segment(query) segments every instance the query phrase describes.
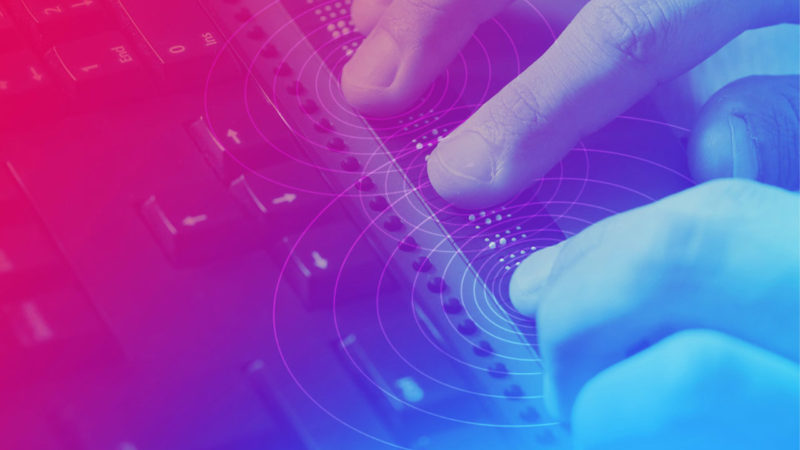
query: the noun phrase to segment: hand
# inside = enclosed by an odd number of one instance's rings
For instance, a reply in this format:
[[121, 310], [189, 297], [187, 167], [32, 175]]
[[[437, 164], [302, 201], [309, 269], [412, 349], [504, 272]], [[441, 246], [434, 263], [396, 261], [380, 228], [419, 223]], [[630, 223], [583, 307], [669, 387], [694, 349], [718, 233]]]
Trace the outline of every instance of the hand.
[[[692, 68], [745, 30], [798, 20], [798, 2], [791, 0], [601, 0], [560, 2], [566, 19], [585, 3], [550, 49], [437, 147], [428, 162], [428, 171], [432, 184], [443, 197], [462, 207], [479, 208], [506, 200], [544, 174], [583, 136], [599, 128], [661, 84]], [[353, 13], [358, 27], [370, 34], [343, 73], [343, 89], [348, 99], [363, 111], [373, 114], [392, 113], [409, 105], [448, 64], [480, 24], [506, 7], [510, 0], [355, 0]], [[736, 139], [762, 145], [757, 136], [749, 133], [748, 124], [738, 120], [732, 104], [727, 107], [730, 116], [713, 117], [695, 128], [697, 133], [719, 141]], [[703, 161], [693, 160], [698, 179], [761, 171], [761, 166], [733, 167], [732, 146], [727, 144]], [[769, 110], [779, 113], [777, 122], [796, 121], [796, 113], [778, 103], [769, 104], [756, 98], [754, 114]], [[761, 81], [771, 98], [782, 95], [788, 80]], [[780, 160], [765, 160], [766, 166], [776, 166]], [[796, 149], [797, 141], [790, 143], [790, 153]], [[722, 126], [730, 120], [727, 130]]]
[[745, 180], [720, 180], [709, 182], [660, 201], [601, 221], [561, 244], [536, 252], [521, 264], [511, 280], [511, 300], [520, 311], [537, 317], [539, 346], [546, 371], [545, 400], [552, 413], [570, 422], [578, 449], [711, 449], [798, 448], [800, 393], [798, 353], [800, 311], [799, 260], [800, 198], [799, 194]]

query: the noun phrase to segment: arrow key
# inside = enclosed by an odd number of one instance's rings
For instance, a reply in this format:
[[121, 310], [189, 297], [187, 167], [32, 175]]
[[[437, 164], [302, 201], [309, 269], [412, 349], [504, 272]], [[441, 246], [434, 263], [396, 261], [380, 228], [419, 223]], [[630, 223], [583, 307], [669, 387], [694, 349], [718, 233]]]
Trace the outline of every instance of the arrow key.
[[11, 4], [17, 18], [31, 29], [35, 35], [47, 44], [88, 35], [108, 30], [112, 23], [101, 0], [20, 0]]
[[20, 121], [36, 120], [41, 122], [51, 117], [56, 113], [63, 112], [64, 98], [58, 94], [53, 78], [32, 52], [25, 52], [6, 54], [0, 54], [0, 127], [13, 126]]
[[[287, 183], [282, 183], [252, 175], [241, 175], [230, 183], [230, 191], [244, 210], [261, 224], [261, 229], [267, 233], [267, 240], [274, 242], [287, 233], [297, 232], [301, 230], [320, 213], [331, 198], [324, 194], [324, 183], [321, 178], [313, 179], [304, 185], [300, 183], [291, 184]], [[285, 164], [275, 168], [275, 172], [286, 171], [290, 172], [297, 167]]]
[[353, 301], [366, 303], [373, 302], [376, 292], [396, 292], [398, 287], [396, 280], [382, 271], [384, 263], [366, 240], [358, 240], [359, 230], [347, 220], [326, 224], [314, 224], [301, 235], [293, 234], [281, 239], [283, 252], [276, 252], [276, 257], [282, 261], [288, 257], [286, 280], [297, 290], [298, 296], [308, 309], [331, 309], [335, 296], [337, 305]]
[[259, 247], [258, 235], [254, 221], [250, 220], [226, 193], [217, 190], [215, 184], [211, 183], [180, 191], [166, 190], [150, 196], [141, 205], [141, 215], [160, 245], [174, 263], [180, 266], [194, 265], [215, 259], [242, 253]]
[[[277, 164], [288, 162], [287, 152], [297, 152], [296, 144], [288, 133], [280, 133], [276, 130], [270, 130], [269, 142], [264, 139], [246, 118], [240, 118], [236, 113], [239, 109], [233, 108], [222, 108], [224, 114], [215, 120], [213, 129], [205, 118], [199, 118], [189, 125], [188, 131], [193, 140], [219, 177], [225, 182], [229, 182], [244, 173], [258, 171]], [[233, 110], [232, 115], [226, 114]]]
[[0, 6], [0, 52], [14, 49], [21, 43], [16, 29], [12, 21], [1, 5]]
[[58, 71], [69, 86], [76, 99], [82, 104], [96, 105], [110, 100], [127, 99], [142, 95], [145, 91], [146, 83], [144, 67], [140, 59], [126, 39], [118, 33], [107, 33], [87, 38], [55, 45], [47, 52], [46, 59]]

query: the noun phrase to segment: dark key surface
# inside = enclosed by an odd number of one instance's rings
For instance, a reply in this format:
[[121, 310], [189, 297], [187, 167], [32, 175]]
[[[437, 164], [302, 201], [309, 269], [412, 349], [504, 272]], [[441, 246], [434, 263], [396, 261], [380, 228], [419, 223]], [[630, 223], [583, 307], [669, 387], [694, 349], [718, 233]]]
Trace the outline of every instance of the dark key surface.
[[47, 44], [99, 33], [110, 28], [111, 22], [102, 0], [17, 0], [13, 2], [15, 14], [19, 21], [24, 24], [35, 40]]
[[299, 232], [318, 215], [332, 198], [321, 193], [326, 187], [318, 175], [304, 179], [294, 179], [295, 184], [283, 183], [276, 180], [287, 177], [282, 174], [290, 173], [295, 167], [291, 165], [281, 165], [263, 172], [261, 176], [246, 173], [231, 181], [229, 190], [240, 206], [260, 223], [264, 232], [271, 236], [271, 240], [276, 241], [287, 234]]
[[8, 13], [1, 4], [0, 6], [0, 52], [10, 51], [18, 47], [20, 43], [19, 39], [18, 32], [13, 21]]
[[47, 59], [54, 69], [59, 71], [60, 77], [73, 95], [76, 103], [94, 105], [103, 104], [116, 100], [137, 98], [145, 93], [147, 73], [140, 57], [126, 39], [120, 33], [110, 32], [72, 41], [56, 44], [47, 53]]
[[[225, 40], [211, 21], [193, 0], [177, 0], [162, 3], [155, 11], [152, 4], [138, 0], [114, 0], [113, 4], [117, 15], [122, 21], [122, 25], [131, 37], [135, 40], [140, 51], [147, 56], [161, 76], [172, 86], [196, 86], [204, 83], [217, 55], [224, 48]], [[232, 56], [228, 51], [216, 64], [218, 79], [221, 72], [225, 72], [223, 79], [228, 79], [236, 73]]]
[[150, 196], [141, 204], [141, 214], [146, 224], [169, 257], [178, 265], [194, 265], [252, 250], [257, 242], [255, 221], [249, 219], [231, 197], [218, 190], [213, 183], [208, 186], [198, 185], [175, 190], [166, 189]]
[[22, 121], [31, 120], [44, 120], [53, 117], [59, 110], [62, 104], [62, 99], [56, 89], [55, 80], [48, 69], [33, 52], [29, 51], [0, 54], [0, 128], [11, 128]]

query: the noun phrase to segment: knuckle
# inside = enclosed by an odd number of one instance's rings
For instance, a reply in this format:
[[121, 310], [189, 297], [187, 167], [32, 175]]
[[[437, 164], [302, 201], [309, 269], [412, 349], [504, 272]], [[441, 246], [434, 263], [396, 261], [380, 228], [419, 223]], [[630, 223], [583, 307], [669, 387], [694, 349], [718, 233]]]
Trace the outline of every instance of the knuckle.
[[586, 29], [596, 43], [632, 61], [639, 63], [646, 63], [651, 61], [658, 53], [663, 44], [666, 34], [670, 27], [671, 16], [666, 8], [660, 2], [649, 0], [601, 0], [589, 3], [588, 11], [584, 16], [590, 21]]

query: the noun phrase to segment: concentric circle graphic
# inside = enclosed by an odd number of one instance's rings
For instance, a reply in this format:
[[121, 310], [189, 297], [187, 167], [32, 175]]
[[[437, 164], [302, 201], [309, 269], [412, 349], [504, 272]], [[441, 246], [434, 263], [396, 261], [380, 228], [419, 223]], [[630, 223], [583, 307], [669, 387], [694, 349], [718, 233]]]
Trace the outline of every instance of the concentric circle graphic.
[[[508, 282], [520, 262], [542, 248], [556, 244], [603, 218], [650, 202], [688, 186], [677, 136], [689, 131], [663, 122], [648, 107], [628, 113], [580, 144], [546, 176], [506, 204], [482, 212], [454, 209], [435, 194], [425, 173], [426, 158], [442, 140], [552, 43], [555, 36], [546, 19], [530, 4], [530, 16], [537, 20], [523, 29], [506, 24], [502, 17], [485, 23], [464, 50], [409, 111], [390, 117], [366, 118], [354, 112], [341, 93], [337, 77], [362, 40], [349, 21], [349, 0], [309, 0], [292, 8], [276, 0], [252, 12], [232, 5], [228, 39], [206, 80], [203, 115], [210, 132], [225, 154], [252, 183], [315, 198], [293, 229], [273, 231], [284, 234], [278, 278], [271, 301], [273, 336], [283, 368], [303, 396], [340, 425], [388, 447], [411, 448], [448, 426], [475, 428], [484, 438], [510, 436], [517, 441], [558, 447], [562, 431], [542, 408], [543, 367], [536, 351], [536, 323], [514, 310], [508, 297]], [[222, 55], [233, 50], [244, 67], [233, 95], [215, 85], [215, 71], [222, 69]], [[266, 154], [272, 159], [266, 168], [254, 163]], [[346, 379], [346, 383], [331, 387], [328, 379]], [[352, 398], [370, 399], [365, 405], [354, 405]]]

